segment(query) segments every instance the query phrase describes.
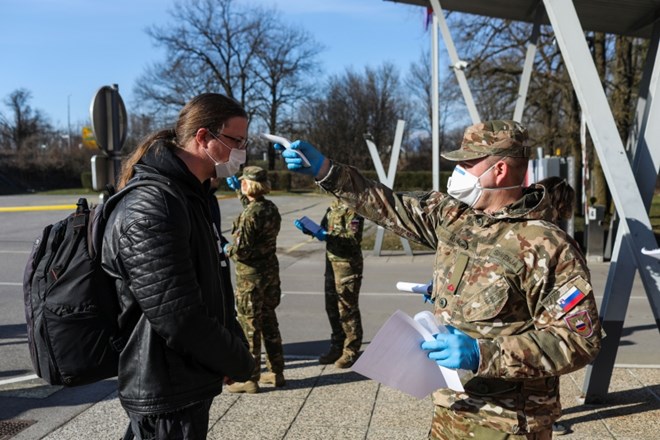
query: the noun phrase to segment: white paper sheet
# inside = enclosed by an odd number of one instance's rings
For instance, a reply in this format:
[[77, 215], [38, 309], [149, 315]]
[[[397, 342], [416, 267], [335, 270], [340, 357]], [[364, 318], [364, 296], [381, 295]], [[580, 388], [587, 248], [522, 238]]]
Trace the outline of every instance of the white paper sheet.
[[440, 388], [447, 388], [450, 382], [451, 388], [459, 391], [463, 390], [458, 373], [453, 370], [439, 368], [437, 364], [427, 356], [428, 352], [421, 349], [420, 345], [425, 340], [433, 340], [433, 335], [421, 324], [398, 309], [385, 323], [372, 340], [367, 348], [352, 367], [352, 370], [383, 384], [421, 399]]
[[416, 293], [420, 293], [424, 294], [429, 292], [428, 291], [430, 284], [422, 284], [418, 283], [398, 281], [396, 285], [396, 288], [401, 291]]

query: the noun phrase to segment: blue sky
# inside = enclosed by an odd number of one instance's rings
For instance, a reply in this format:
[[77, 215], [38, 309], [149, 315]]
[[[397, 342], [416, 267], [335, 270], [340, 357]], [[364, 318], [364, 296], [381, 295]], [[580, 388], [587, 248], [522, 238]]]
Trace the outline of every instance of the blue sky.
[[[0, 0], [0, 111], [7, 112], [4, 101], [8, 94], [19, 88], [26, 88], [32, 92], [31, 107], [41, 110], [55, 127], [66, 128], [68, 111], [72, 126], [76, 127], [89, 119], [89, 106], [94, 95], [101, 86], [117, 84], [130, 112], [134, 82], [151, 62], [163, 60], [163, 53], [153, 46], [144, 29], [152, 25], [164, 25], [171, 21], [168, 11], [175, 5], [175, 0]], [[425, 8], [406, 5], [380, 0], [237, 0], [241, 2], [278, 8], [287, 24], [304, 27], [326, 48], [320, 55], [326, 74], [342, 73], [348, 67], [361, 70], [366, 66], [376, 67], [387, 61], [397, 64], [402, 75], [406, 73], [411, 63], [418, 60], [421, 53], [429, 50], [430, 35], [424, 29]]]

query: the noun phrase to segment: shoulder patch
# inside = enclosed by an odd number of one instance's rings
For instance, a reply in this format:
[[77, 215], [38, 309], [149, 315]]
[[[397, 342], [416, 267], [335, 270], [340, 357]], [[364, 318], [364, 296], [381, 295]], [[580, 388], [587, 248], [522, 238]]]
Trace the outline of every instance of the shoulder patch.
[[577, 287], [573, 285], [568, 291], [561, 295], [557, 301], [557, 305], [559, 305], [563, 311], [568, 312], [584, 298], [587, 295]]
[[571, 331], [575, 332], [581, 336], [586, 338], [590, 337], [593, 333], [593, 327], [591, 319], [587, 311], [583, 310], [572, 314], [565, 317], [564, 320]]
[[581, 276], [576, 276], [557, 289], [552, 292], [541, 301], [544, 307], [554, 319], [558, 319], [568, 313], [588, 295], [591, 290], [590, 284]]

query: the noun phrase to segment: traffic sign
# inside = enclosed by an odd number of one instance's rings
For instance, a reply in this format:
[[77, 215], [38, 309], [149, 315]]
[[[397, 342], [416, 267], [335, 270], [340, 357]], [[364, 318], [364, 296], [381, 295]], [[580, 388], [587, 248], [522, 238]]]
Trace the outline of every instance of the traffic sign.
[[107, 152], [111, 155], [118, 154], [122, 147], [126, 137], [127, 129], [127, 112], [123, 101], [119, 93], [117, 84], [110, 86], [104, 86], [99, 89], [92, 101], [90, 108], [90, 112], [92, 123], [92, 128], [96, 142], [102, 150]]
[[95, 150], [99, 148], [94, 135], [93, 131], [91, 127], [83, 126], [82, 129], [82, 142], [85, 147], [89, 149]]

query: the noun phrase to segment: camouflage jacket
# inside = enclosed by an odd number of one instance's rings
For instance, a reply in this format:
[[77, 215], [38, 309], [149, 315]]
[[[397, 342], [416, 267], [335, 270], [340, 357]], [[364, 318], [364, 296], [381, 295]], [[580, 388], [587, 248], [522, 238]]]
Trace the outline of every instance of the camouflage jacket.
[[338, 200], [335, 199], [331, 205], [327, 210], [321, 222], [321, 226], [326, 230], [326, 249], [329, 261], [341, 261], [362, 260], [361, 244], [364, 224], [364, 219]]
[[262, 272], [271, 268], [279, 267], [276, 252], [276, 240], [280, 229], [281, 219], [278, 209], [272, 201], [259, 197], [252, 201], [248, 201], [247, 197], [241, 197], [245, 209], [234, 222], [232, 232], [233, 242], [227, 246], [227, 255], [236, 262], [236, 274], [246, 274]]
[[434, 393], [434, 403], [459, 412], [485, 426], [517, 434], [548, 428], [560, 415], [558, 376], [581, 368], [594, 359], [600, 348], [601, 329], [587, 265], [580, 251], [561, 229], [543, 218], [551, 211], [543, 187], [530, 187], [519, 201], [492, 215], [477, 211], [443, 193], [396, 194], [387, 187], [363, 177], [352, 167], [334, 163], [329, 175], [318, 184], [366, 217], [404, 237], [436, 249], [433, 278], [435, 314], [440, 323], [454, 326], [479, 341], [480, 363], [475, 376], [466, 383], [464, 394], [443, 388]]

